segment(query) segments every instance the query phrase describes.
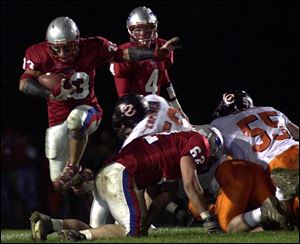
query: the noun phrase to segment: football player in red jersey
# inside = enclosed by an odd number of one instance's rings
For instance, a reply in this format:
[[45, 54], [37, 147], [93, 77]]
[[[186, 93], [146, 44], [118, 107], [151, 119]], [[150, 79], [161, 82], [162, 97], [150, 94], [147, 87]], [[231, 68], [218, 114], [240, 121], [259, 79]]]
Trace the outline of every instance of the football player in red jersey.
[[[141, 61], [112, 63], [110, 69], [114, 77], [116, 89], [119, 97], [121, 97], [129, 93], [134, 93], [143, 95], [152, 94], [157, 94], [162, 96], [168, 100], [174, 108], [178, 109], [187, 119], [187, 117], [183, 112], [181, 107], [176, 97], [176, 95], [168, 74], [168, 69], [173, 63], [173, 52], [170, 52], [164, 59], [158, 60], [147, 60]], [[166, 43], [166, 40], [158, 38], [157, 27], [158, 21], [154, 13], [148, 7], [136, 7], [129, 15], [126, 26], [130, 36], [130, 41], [119, 46], [122, 48], [139, 47], [154, 48], [158, 48], [162, 46]]]
[[[218, 225], [213, 216], [208, 213], [200, 185], [198, 179], [197, 174], [207, 167], [210, 163], [214, 162], [214, 156], [219, 154], [222, 143], [221, 135], [215, 135], [215, 139], [209, 141], [202, 135], [194, 130], [187, 132], [177, 132], [154, 134], [137, 138], [123, 148], [117, 156], [107, 162], [106, 166], [98, 175], [96, 179], [96, 184], [97, 190], [101, 198], [107, 205], [113, 216], [120, 225], [117, 230], [118, 235], [139, 236], [145, 231], [141, 223], [145, 217], [145, 206], [143, 203], [143, 190], [161, 181], [173, 180], [182, 178], [185, 191], [190, 200], [196, 204], [205, 221], [204, 225], [210, 233], [220, 230]], [[86, 234], [86, 238], [96, 239], [107, 235], [104, 225], [96, 229], [81, 232], [81, 234]], [[122, 203], [118, 203], [113, 197], [119, 198], [122, 194]], [[65, 232], [68, 237], [75, 232]], [[103, 179], [110, 179], [104, 183]], [[114, 184], [113, 188], [110, 184]]]
[[[136, 48], [118, 49], [117, 46], [105, 38], [99, 36], [95, 37], [81, 38], [78, 27], [73, 20], [67, 17], [57, 17], [49, 25], [46, 34], [46, 41], [30, 46], [26, 51], [23, 67], [25, 71], [21, 76], [20, 80], [19, 89], [27, 95], [42, 97], [47, 99], [49, 127], [46, 133], [46, 155], [49, 160], [50, 176], [55, 188], [60, 190], [64, 190], [69, 188], [74, 175], [81, 170], [80, 161], [88, 140], [88, 135], [94, 132], [99, 126], [102, 116], [102, 110], [95, 95], [94, 91], [95, 69], [102, 65], [114, 61], [150, 59], [162, 59], [170, 53], [174, 48], [173, 44], [177, 42], [179, 38], [173, 38], [162, 47], [155, 49]], [[50, 90], [40, 84], [37, 80], [39, 75], [49, 72], [56, 73], [62, 73], [66, 78], [63, 82], [59, 83], [53, 90]]]
[[[100, 205], [103, 209], [102, 214], [107, 216], [110, 212], [119, 224], [107, 225], [103, 225], [97, 228], [82, 230], [64, 230], [63, 235], [66, 239], [75, 241], [87, 239], [92, 240], [111, 237], [124, 237], [126, 236], [137, 237], [147, 234], [148, 227], [145, 223], [147, 216], [146, 206], [144, 196], [144, 190], [151, 186], [163, 181], [170, 181], [182, 178], [185, 191], [187, 195], [195, 207], [199, 212], [201, 217], [204, 221], [204, 226], [208, 233], [220, 232], [220, 228], [214, 216], [209, 212], [197, 174], [201, 172], [214, 164], [222, 151], [223, 140], [221, 134], [215, 129], [212, 138], [208, 139], [197, 131], [174, 132], [153, 134], [137, 138], [121, 149], [116, 156], [105, 162], [105, 166], [100, 170], [96, 177], [95, 182], [97, 193], [95, 197]], [[47, 229], [45, 228], [54, 230], [53, 220], [44, 221], [45, 217], [37, 216], [40, 218], [38, 222], [32, 221], [32, 231], [33, 235], [38, 241], [41, 236], [44, 240], [47, 232], [42, 230]], [[48, 222], [49, 228], [42, 222]]]

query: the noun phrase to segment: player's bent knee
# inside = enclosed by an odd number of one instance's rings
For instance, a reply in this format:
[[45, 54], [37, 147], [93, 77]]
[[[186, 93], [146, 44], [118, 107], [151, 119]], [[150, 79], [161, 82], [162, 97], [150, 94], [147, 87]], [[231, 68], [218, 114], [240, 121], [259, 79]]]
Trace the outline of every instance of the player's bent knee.
[[69, 130], [79, 130], [83, 128], [83, 122], [82, 117], [83, 119], [84, 112], [78, 109], [73, 109], [75, 110], [72, 110], [67, 119], [67, 126]]
[[236, 232], [235, 229], [235, 225], [233, 223], [229, 223], [227, 226], [226, 230], [224, 231], [227, 233], [232, 233]]
[[[247, 223], [243, 214], [240, 214], [232, 219], [229, 223], [224, 225], [224, 227], [223, 228], [221, 224], [221, 228], [228, 233], [234, 233], [248, 231], [250, 230], [250, 227], [248, 223]], [[226, 230], [224, 230], [224, 228], [227, 224]]]

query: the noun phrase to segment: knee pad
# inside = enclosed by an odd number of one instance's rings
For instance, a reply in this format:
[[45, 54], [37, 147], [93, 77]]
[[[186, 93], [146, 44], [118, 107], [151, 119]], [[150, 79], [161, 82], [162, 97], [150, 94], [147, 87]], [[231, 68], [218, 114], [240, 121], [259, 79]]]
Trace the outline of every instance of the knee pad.
[[79, 129], [83, 128], [83, 122], [84, 112], [78, 109], [73, 109], [75, 110], [72, 110], [67, 119], [67, 125], [68, 129], [72, 131], [73, 130], [81, 130]]
[[97, 130], [101, 120], [101, 113], [100, 113], [92, 107], [87, 105], [81, 105], [72, 110], [68, 117], [66, 121], [67, 125], [67, 128], [72, 131], [73, 130], [79, 130], [83, 128], [86, 129], [87, 133], [90, 134]]

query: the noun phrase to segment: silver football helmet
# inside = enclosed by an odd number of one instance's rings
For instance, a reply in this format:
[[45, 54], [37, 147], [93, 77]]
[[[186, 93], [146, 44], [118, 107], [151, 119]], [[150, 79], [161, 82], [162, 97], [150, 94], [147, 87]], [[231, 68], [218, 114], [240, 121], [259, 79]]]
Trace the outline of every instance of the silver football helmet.
[[130, 12], [129, 17], [128, 17], [126, 26], [130, 35], [130, 39], [135, 45], [149, 47], [154, 41], [158, 36], [157, 31], [157, 22], [158, 24], [157, 18], [152, 11], [152, 10], [146, 7], [138, 7], [136, 8]]
[[73, 20], [67, 17], [56, 17], [49, 25], [46, 34], [46, 39], [48, 43], [50, 49], [50, 53], [56, 58], [57, 58], [63, 62], [68, 62], [73, 60], [79, 51], [79, 44], [80, 34], [79, 30], [77, 26]]
[[206, 137], [209, 142], [210, 146], [210, 157], [213, 158], [218, 158], [222, 155], [223, 149], [223, 138], [220, 131], [216, 128], [210, 125], [206, 124], [207, 125], [194, 125], [193, 128], [195, 130], [201, 134], [202, 135]]

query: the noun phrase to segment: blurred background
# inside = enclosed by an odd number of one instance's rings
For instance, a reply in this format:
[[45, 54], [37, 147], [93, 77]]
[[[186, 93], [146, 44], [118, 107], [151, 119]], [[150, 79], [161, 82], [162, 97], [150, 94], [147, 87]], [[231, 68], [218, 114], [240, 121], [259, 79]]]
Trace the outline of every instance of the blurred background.
[[[193, 124], [210, 123], [212, 113], [221, 97], [221, 94], [229, 89], [240, 88], [248, 92], [253, 99], [255, 105], [272, 106], [286, 114], [290, 120], [299, 125], [299, 25], [299, 1], [38, 1], [1, 1], [1, 228], [29, 228], [29, 214], [36, 209], [57, 217], [75, 217], [88, 221], [88, 199], [80, 199], [69, 192], [64, 194], [53, 192], [49, 176], [48, 163], [44, 153], [44, 139], [47, 126], [47, 111], [46, 100], [23, 95], [18, 89], [19, 78], [22, 73], [22, 63], [26, 48], [33, 44], [44, 40], [48, 24], [57, 16], [68, 16], [76, 22], [83, 37], [100, 35], [117, 44], [127, 42], [129, 38], [126, 26], [126, 20], [130, 11], [139, 6], [148, 6], [158, 17], [158, 33], [161, 38], [167, 39], [178, 35], [183, 49], [176, 51], [173, 65], [169, 71], [178, 99]], [[97, 71], [95, 83], [95, 92], [104, 111], [104, 117], [99, 129], [91, 136], [82, 162], [86, 162], [95, 170], [98, 164], [118, 150], [120, 145], [111, 128], [111, 112], [117, 97], [112, 76], [107, 65]]]

